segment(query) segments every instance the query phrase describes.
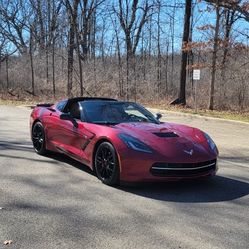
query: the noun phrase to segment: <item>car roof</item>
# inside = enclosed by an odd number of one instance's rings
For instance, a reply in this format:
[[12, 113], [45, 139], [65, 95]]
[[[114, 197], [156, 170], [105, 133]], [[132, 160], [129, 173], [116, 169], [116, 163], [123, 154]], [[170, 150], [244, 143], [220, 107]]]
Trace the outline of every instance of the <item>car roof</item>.
[[87, 101], [93, 101], [91, 100], [98, 101], [117, 101], [117, 100], [112, 98], [96, 97], [73, 97], [75, 98], [70, 98], [69, 97], [68, 102], [72, 102]]
[[63, 109], [66, 110], [68, 110], [69, 106], [70, 106], [74, 103], [85, 101], [115, 101], [115, 102], [119, 100], [117, 100], [112, 98], [96, 97], [73, 97], [75, 98], [70, 98], [66, 100], [63, 101], [67, 101]]

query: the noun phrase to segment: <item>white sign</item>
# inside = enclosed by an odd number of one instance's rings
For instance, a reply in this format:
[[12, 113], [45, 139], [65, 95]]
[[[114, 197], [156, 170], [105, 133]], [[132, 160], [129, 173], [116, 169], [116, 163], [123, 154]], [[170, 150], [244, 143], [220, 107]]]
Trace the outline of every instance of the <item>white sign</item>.
[[194, 69], [193, 72], [193, 80], [200, 80], [200, 69]]

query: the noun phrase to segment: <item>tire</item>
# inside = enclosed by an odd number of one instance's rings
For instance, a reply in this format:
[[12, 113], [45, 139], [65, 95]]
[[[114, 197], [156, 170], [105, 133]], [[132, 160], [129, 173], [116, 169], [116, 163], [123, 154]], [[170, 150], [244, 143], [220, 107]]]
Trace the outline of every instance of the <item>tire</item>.
[[119, 165], [117, 155], [115, 149], [111, 143], [107, 142], [102, 142], [98, 147], [95, 154], [94, 161], [95, 171], [97, 176], [104, 184], [112, 186], [118, 184], [119, 180]]
[[45, 133], [44, 128], [41, 122], [37, 122], [33, 125], [32, 132], [32, 140], [34, 149], [37, 154], [42, 155], [43, 155], [47, 154], [46, 145], [45, 137]]

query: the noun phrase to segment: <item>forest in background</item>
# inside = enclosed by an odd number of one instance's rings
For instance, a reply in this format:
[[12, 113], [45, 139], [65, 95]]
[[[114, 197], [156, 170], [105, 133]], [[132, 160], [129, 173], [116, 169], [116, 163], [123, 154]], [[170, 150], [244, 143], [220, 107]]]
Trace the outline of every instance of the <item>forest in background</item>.
[[109, 0], [0, 0], [0, 86], [1, 98], [28, 99], [40, 97], [48, 100], [74, 96], [103, 96], [149, 103], [170, 103], [194, 107], [194, 92], [193, 69], [201, 69], [201, 79], [198, 83], [198, 105], [202, 108], [222, 110], [249, 111], [249, 1], [237, 0], [209, 0], [203, 1], [185, 0]]

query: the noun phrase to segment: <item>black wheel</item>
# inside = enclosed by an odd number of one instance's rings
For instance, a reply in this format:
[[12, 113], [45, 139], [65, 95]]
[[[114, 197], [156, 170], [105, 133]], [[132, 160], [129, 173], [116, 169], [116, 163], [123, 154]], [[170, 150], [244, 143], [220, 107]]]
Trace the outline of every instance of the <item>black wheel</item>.
[[99, 145], [95, 154], [95, 161], [94, 159], [95, 165], [95, 170], [98, 178], [104, 183], [108, 185], [114, 185], [118, 183], [119, 179], [119, 166], [117, 156], [115, 149], [112, 144], [108, 142], [104, 142]]
[[47, 153], [45, 139], [45, 134], [43, 126], [41, 122], [36, 122], [33, 127], [32, 130], [32, 140], [34, 149], [36, 152], [37, 153], [41, 155], [45, 155]]

